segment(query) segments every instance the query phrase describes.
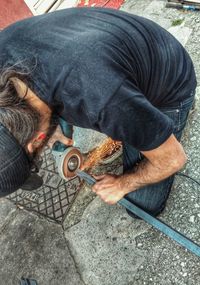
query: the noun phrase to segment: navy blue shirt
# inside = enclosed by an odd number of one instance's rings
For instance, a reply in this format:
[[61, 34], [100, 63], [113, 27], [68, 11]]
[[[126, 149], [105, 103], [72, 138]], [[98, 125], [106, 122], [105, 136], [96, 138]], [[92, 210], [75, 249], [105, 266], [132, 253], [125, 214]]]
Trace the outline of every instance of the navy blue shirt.
[[159, 111], [160, 107], [169, 107], [177, 106], [183, 100], [189, 96], [196, 86], [196, 80], [192, 62], [188, 54], [178, 41], [170, 34], [155, 23], [147, 19], [116, 10], [99, 8], [72, 8], [30, 18], [16, 23], [7, 28], [0, 33], [0, 67], [15, 65], [15, 69], [22, 69], [24, 65], [30, 69], [29, 80], [31, 89], [67, 121], [74, 125], [97, 130], [106, 134], [114, 139], [126, 142], [141, 150], [149, 150], [157, 147], [165, 141], [173, 132], [173, 122], [165, 115]]

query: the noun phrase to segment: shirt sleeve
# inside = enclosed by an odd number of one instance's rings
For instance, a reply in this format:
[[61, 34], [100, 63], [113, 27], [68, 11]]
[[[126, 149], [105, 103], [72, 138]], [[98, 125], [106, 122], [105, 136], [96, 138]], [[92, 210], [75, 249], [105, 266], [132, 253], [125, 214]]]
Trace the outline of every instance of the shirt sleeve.
[[173, 121], [150, 103], [137, 87], [128, 80], [126, 79], [114, 95], [109, 103], [104, 108], [99, 115], [98, 122], [99, 130], [116, 140], [120, 140], [129, 144], [141, 151], [146, 151], [154, 149], [166, 141], [173, 132]]

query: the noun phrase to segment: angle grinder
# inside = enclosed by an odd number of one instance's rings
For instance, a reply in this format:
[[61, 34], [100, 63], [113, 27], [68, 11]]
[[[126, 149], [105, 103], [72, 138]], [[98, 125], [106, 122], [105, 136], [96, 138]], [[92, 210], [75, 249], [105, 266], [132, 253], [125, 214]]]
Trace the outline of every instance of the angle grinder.
[[[55, 159], [58, 170], [59, 175], [65, 180], [68, 180], [80, 174], [76, 171], [80, 169], [83, 163], [83, 158], [81, 153], [78, 148], [76, 148], [72, 146], [67, 146], [60, 142], [56, 142], [53, 146], [52, 151], [52, 153]], [[59, 118], [59, 123], [63, 132], [64, 135], [69, 138], [72, 138], [73, 128], [73, 127], [66, 122], [66, 121], [61, 118]]]

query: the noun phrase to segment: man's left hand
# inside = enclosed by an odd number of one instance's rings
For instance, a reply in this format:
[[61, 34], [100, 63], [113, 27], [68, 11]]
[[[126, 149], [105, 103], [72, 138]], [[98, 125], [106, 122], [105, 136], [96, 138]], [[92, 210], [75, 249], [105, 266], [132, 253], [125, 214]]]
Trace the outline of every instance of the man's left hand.
[[94, 192], [105, 202], [111, 205], [114, 204], [116, 204], [119, 200], [123, 198], [125, 194], [121, 181], [121, 177], [116, 175], [110, 175], [107, 174], [99, 176], [94, 176], [94, 177], [97, 181], [93, 187], [92, 188], [93, 192]]

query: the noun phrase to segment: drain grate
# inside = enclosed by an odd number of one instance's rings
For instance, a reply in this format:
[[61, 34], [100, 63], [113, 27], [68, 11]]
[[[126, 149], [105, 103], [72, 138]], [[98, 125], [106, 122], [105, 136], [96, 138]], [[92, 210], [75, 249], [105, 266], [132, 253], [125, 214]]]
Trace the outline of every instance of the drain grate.
[[[33, 191], [25, 191], [20, 189], [8, 196], [8, 199], [16, 204], [19, 208], [23, 208], [29, 211], [37, 213], [53, 221], [62, 225], [67, 215], [77, 196], [82, 184], [79, 178], [76, 177], [68, 181], [63, 180], [58, 174], [56, 165], [52, 155], [50, 149], [46, 148], [42, 156], [43, 160], [41, 168], [39, 173], [43, 180], [44, 181], [43, 186]], [[122, 173], [122, 165], [121, 156], [114, 161], [107, 165], [100, 165], [96, 174], [104, 172], [109, 173], [113, 173], [117, 174]]]
[[28, 210], [36, 212], [44, 216], [49, 219], [54, 221], [60, 224], [62, 224], [68, 212], [76, 197], [81, 186], [80, 179], [77, 177], [67, 181], [64, 180], [58, 175], [54, 160], [50, 150], [46, 148], [42, 156], [43, 158], [43, 162], [39, 173], [43, 178], [43, 186], [33, 191], [25, 191], [20, 189], [12, 194], [8, 196], [8, 199], [15, 203], [19, 208], [24, 208]]

